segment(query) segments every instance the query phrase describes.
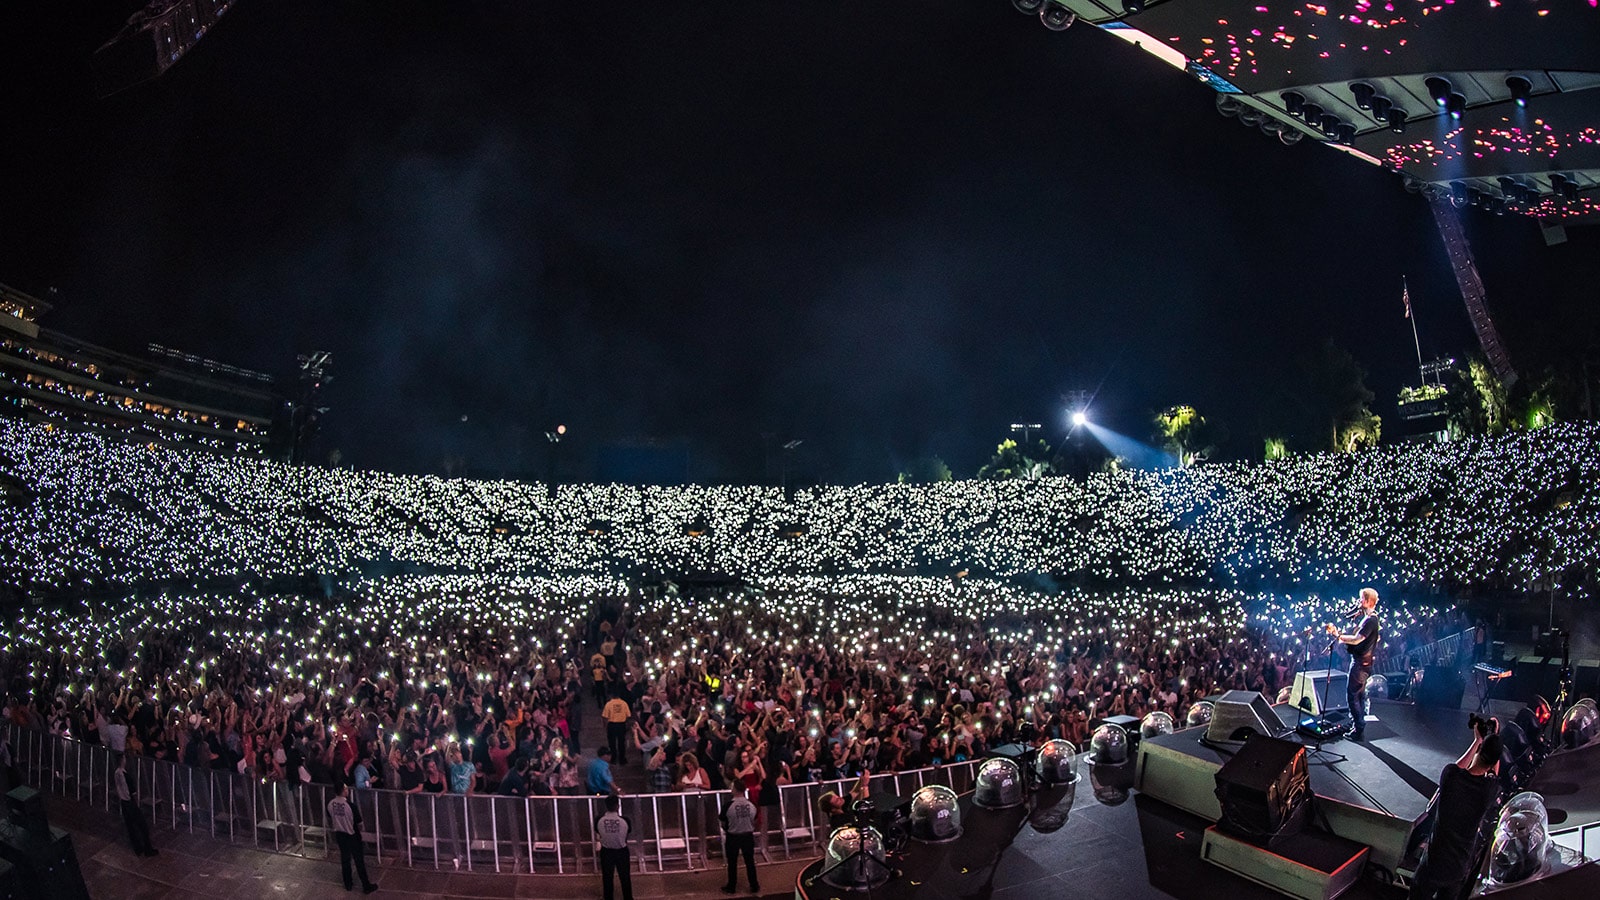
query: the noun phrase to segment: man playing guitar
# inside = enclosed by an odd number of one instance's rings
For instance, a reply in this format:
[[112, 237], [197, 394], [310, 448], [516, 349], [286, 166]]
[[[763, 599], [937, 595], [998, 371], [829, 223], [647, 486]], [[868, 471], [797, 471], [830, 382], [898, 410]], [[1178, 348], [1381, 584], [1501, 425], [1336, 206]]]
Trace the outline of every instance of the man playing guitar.
[[1350, 655], [1350, 665], [1348, 679], [1348, 697], [1350, 713], [1353, 719], [1352, 740], [1363, 740], [1367, 706], [1366, 684], [1372, 674], [1376, 648], [1380, 641], [1380, 623], [1375, 611], [1379, 598], [1375, 589], [1369, 587], [1361, 589], [1358, 609], [1352, 611], [1348, 618], [1357, 620], [1351, 633], [1343, 633], [1332, 623], [1324, 627], [1329, 634], [1345, 645]]

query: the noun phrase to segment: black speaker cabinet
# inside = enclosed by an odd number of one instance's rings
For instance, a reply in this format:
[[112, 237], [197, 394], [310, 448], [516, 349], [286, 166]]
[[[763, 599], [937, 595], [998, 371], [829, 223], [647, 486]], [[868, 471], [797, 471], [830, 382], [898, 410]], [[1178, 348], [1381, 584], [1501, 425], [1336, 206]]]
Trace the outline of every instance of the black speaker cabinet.
[[35, 789], [24, 786], [13, 789], [6, 794], [6, 802], [9, 820], [12, 825], [41, 835], [49, 833], [49, 827], [44, 806], [43, 798]]
[[1216, 793], [1222, 813], [1218, 826], [1236, 836], [1259, 841], [1284, 836], [1287, 828], [1303, 823], [1303, 809], [1311, 796], [1305, 746], [1298, 743], [1260, 734], [1252, 734], [1215, 775]]
[[1282, 736], [1287, 730], [1263, 695], [1258, 692], [1231, 690], [1218, 697], [1213, 704], [1213, 714], [1206, 733], [1206, 741], [1213, 743], [1241, 743], [1251, 734], [1256, 733], [1277, 737]]

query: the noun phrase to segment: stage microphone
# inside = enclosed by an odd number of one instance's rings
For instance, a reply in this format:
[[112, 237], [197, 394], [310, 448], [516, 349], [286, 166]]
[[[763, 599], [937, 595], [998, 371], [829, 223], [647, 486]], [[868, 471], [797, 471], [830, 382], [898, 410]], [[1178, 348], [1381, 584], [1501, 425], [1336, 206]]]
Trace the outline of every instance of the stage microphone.
[[1360, 617], [1364, 614], [1364, 609], [1359, 603], [1345, 613], [1344, 618], [1349, 619], [1355, 619]]

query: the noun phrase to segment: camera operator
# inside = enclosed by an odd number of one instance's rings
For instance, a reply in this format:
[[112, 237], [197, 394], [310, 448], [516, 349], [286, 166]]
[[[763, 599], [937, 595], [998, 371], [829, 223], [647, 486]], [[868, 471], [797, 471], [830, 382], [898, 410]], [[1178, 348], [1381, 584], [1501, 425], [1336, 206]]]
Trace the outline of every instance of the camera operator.
[[1432, 833], [1414, 879], [1409, 897], [1413, 900], [1457, 900], [1471, 877], [1474, 844], [1485, 816], [1494, 805], [1499, 794], [1497, 774], [1501, 751], [1501, 740], [1496, 719], [1483, 719], [1474, 714], [1468, 718], [1475, 734], [1472, 743], [1457, 761], [1444, 767], [1441, 775]]

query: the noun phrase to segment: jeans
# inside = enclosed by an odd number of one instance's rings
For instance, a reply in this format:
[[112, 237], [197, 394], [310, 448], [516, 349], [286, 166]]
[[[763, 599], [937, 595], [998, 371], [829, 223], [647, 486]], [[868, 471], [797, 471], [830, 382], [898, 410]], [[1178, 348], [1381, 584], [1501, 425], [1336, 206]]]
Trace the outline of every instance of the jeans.
[[1352, 660], [1349, 671], [1347, 697], [1355, 735], [1361, 735], [1364, 730], [1367, 711], [1367, 701], [1366, 684], [1372, 673], [1373, 665], [1370, 659], [1365, 661], [1359, 660]]

